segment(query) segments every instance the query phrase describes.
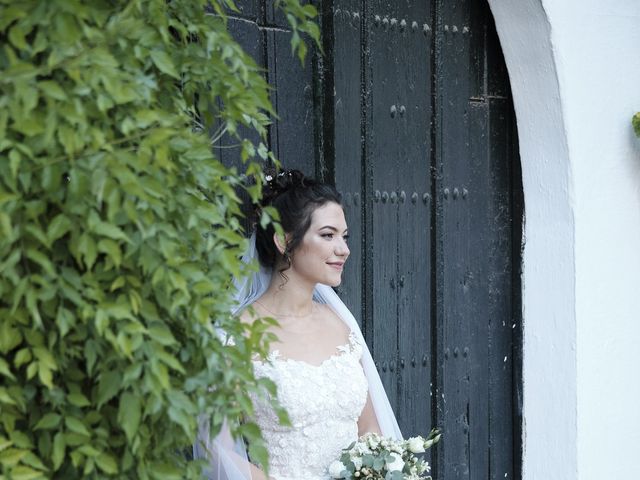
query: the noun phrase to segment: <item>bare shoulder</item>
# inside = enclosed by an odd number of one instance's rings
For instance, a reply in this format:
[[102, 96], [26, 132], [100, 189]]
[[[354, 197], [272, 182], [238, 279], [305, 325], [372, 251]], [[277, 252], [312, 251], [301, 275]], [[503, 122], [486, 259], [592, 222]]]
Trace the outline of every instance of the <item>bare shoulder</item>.
[[350, 335], [350, 330], [346, 323], [338, 316], [332, 308], [325, 304], [320, 304], [316, 304], [329, 332], [337, 338], [346, 341]]

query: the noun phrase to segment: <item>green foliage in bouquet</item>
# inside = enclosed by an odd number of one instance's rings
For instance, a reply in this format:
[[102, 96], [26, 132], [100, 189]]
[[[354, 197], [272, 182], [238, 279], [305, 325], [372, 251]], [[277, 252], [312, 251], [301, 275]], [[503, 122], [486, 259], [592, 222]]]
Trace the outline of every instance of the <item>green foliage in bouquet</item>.
[[432, 480], [427, 474], [431, 470], [428, 462], [417, 456], [438, 443], [441, 437], [440, 430], [432, 429], [427, 438], [418, 436], [398, 441], [372, 433], [365, 434], [346, 448], [338, 460], [332, 462], [328, 469], [330, 476], [335, 479], [387, 480]]
[[632, 125], [634, 129], [636, 136], [640, 137], [640, 112], [637, 112], [632, 118]]
[[[263, 72], [229, 35], [225, 11], [236, 9], [232, 0], [23, 0], [0, 0], [0, 478], [199, 478], [200, 463], [186, 460], [184, 453], [196, 439], [198, 413], [211, 415], [211, 429], [216, 432], [225, 417], [236, 418], [251, 411], [248, 393], [274, 389], [272, 384], [254, 379], [250, 364], [251, 354], [268, 351], [264, 322], [248, 327], [230, 316], [229, 277], [245, 273], [238, 259], [246, 244], [241, 231], [239, 201], [234, 191], [244, 175], [261, 178], [259, 162], [270, 156], [264, 144], [254, 145], [237, 134], [240, 125], [255, 129], [264, 138], [269, 113], [273, 113]], [[227, 169], [212, 154], [209, 137], [201, 132], [215, 120], [239, 139], [246, 172]], [[314, 9], [295, 0], [277, 2], [292, 23], [294, 52], [303, 57], [306, 51], [300, 35], [305, 33], [318, 40]], [[248, 423], [232, 429], [252, 441], [251, 457], [264, 463], [267, 457], [256, 425]], [[222, 344], [213, 325], [223, 328], [237, 339], [234, 346]], [[254, 201], [261, 195], [260, 180], [246, 190]]]

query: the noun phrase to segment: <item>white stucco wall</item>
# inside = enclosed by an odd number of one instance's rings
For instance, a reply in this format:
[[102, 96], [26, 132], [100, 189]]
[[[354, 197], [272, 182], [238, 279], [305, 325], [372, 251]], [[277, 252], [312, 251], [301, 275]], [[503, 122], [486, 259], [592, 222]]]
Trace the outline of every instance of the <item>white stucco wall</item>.
[[640, 479], [640, 380], [638, 354], [640, 347], [640, 141], [633, 136], [629, 123], [632, 114], [640, 109], [640, 0], [546, 0], [545, 5], [551, 24], [574, 183], [577, 352], [577, 436], [578, 472], [580, 480], [611, 479]]
[[508, 66], [518, 120], [526, 213], [523, 294], [524, 322], [524, 479], [640, 479], [640, 462], [636, 455], [640, 448], [640, 375], [636, 374], [640, 332], [640, 141], [634, 138], [629, 124], [632, 113], [640, 109], [640, 0], [489, 0]]

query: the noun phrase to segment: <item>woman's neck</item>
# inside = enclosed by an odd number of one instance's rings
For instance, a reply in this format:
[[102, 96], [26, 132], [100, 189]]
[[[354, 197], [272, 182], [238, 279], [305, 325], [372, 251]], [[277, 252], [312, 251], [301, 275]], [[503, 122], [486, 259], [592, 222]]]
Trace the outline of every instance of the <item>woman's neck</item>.
[[266, 309], [279, 316], [302, 317], [309, 316], [313, 308], [313, 291], [315, 286], [303, 281], [299, 281], [289, 276], [286, 282], [278, 272], [274, 272], [269, 287], [259, 300], [259, 303]]

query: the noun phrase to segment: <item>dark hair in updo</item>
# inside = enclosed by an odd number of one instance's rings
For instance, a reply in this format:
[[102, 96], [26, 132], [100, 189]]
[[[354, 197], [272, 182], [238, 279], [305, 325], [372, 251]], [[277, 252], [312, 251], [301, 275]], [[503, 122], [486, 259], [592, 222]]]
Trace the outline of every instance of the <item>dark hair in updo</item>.
[[[284, 170], [279, 172], [273, 171], [265, 172], [266, 183], [263, 189], [263, 198], [256, 210], [257, 217], [256, 228], [256, 246], [260, 263], [264, 266], [274, 268], [281, 257], [291, 266], [290, 254], [298, 248], [305, 234], [310, 227], [312, 214], [315, 209], [331, 202], [341, 205], [341, 196], [334, 187], [304, 176], [299, 170]], [[262, 208], [268, 206], [272, 206], [278, 211], [282, 228], [290, 237], [283, 256], [277, 249], [273, 239], [275, 230], [272, 224], [263, 229], [259, 221]]]

